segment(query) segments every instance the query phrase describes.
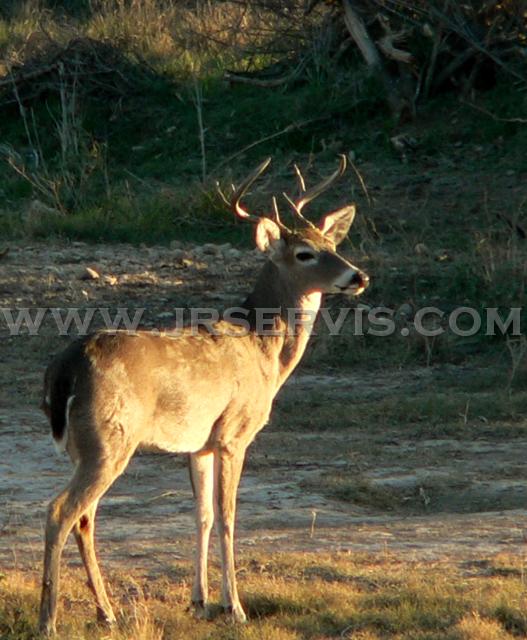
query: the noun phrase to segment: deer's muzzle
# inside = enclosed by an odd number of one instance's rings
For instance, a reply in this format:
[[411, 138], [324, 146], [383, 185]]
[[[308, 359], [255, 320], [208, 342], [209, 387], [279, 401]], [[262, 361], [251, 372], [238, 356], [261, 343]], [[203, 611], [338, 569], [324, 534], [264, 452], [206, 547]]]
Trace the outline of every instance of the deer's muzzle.
[[346, 273], [344, 277], [340, 278], [334, 284], [336, 290], [340, 293], [355, 295], [359, 295], [369, 286], [369, 278], [367, 274], [357, 269], [353, 269]]

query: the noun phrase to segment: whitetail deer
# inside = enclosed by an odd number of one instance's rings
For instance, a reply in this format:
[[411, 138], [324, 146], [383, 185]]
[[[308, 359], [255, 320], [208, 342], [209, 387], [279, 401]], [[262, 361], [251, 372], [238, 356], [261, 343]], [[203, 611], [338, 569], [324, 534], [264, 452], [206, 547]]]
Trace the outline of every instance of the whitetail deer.
[[[352, 204], [323, 217], [317, 227], [302, 216], [302, 207], [332, 184], [345, 171], [344, 157], [338, 170], [291, 205], [303, 228], [291, 230], [281, 222], [276, 206], [272, 217], [254, 217], [239, 204], [242, 196], [270, 162], [265, 160], [233, 193], [230, 204], [238, 217], [256, 223], [256, 247], [270, 255], [252, 292], [240, 309], [248, 322], [248, 331], [237, 331], [236, 322], [218, 321], [215, 334], [187, 329], [173, 333], [101, 331], [74, 342], [53, 361], [46, 371], [43, 408], [50, 420], [53, 438], [69, 455], [76, 466], [70, 483], [48, 506], [39, 630], [49, 635], [54, 634], [59, 586], [59, 565], [63, 546], [72, 528], [95, 597], [98, 619], [110, 623], [116, 620], [99, 569], [94, 548], [95, 516], [99, 500], [125, 468], [138, 447], [190, 454], [191, 477], [196, 503], [197, 545], [195, 578], [191, 598], [196, 612], [205, 616], [208, 596], [207, 561], [210, 532], [215, 518], [221, 548], [223, 605], [236, 622], [247, 619], [237, 593], [233, 547], [236, 496], [246, 448], [267, 422], [275, 395], [301, 359], [309, 337], [311, 322], [292, 328], [287, 316], [290, 308], [313, 315], [319, 309], [322, 293], [361, 293], [368, 284], [368, 277], [336, 252], [336, 246], [346, 237], [356, 210]], [[255, 312], [260, 308], [273, 309], [274, 330], [267, 336], [258, 331]]]

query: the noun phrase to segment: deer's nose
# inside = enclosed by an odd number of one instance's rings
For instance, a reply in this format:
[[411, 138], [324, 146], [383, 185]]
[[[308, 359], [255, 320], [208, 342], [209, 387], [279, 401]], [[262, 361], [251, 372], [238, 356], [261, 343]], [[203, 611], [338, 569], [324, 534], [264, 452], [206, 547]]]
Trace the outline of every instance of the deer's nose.
[[365, 273], [361, 271], [356, 271], [351, 278], [349, 286], [355, 288], [360, 292], [367, 288], [369, 284], [369, 276]]
[[356, 295], [361, 294], [367, 287], [369, 283], [369, 277], [363, 272], [355, 267], [350, 267], [352, 268], [348, 268], [334, 284], [334, 288], [339, 291]]

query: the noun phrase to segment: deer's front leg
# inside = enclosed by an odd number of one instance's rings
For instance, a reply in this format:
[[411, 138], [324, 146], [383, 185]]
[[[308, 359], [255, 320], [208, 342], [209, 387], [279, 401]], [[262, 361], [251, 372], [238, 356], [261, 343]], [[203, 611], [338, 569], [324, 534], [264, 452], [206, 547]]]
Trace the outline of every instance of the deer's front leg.
[[214, 456], [212, 452], [191, 454], [190, 459], [190, 470], [192, 486], [196, 503], [195, 510], [197, 537], [195, 565], [195, 575], [191, 598], [192, 606], [199, 617], [207, 615], [206, 607], [208, 598], [208, 582], [207, 569], [209, 541], [214, 518], [213, 496], [214, 476]]
[[220, 448], [215, 455], [215, 473], [214, 492], [216, 515], [216, 521], [220, 547], [222, 564], [222, 598], [225, 609], [232, 614], [233, 619], [238, 622], [246, 622], [246, 616], [239, 600], [236, 581], [234, 557], [234, 532], [237, 491], [244, 459], [245, 451], [236, 451], [229, 448]]

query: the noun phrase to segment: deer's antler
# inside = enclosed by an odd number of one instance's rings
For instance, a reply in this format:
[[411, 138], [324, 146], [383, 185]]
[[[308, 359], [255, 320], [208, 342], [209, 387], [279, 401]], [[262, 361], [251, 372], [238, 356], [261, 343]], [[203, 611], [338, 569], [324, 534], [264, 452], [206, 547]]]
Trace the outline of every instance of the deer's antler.
[[[295, 215], [307, 226], [314, 227], [313, 223], [306, 219], [302, 213], [302, 209], [310, 202], [327, 190], [345, 171], [347, 164], [345, 155], [341, 155], [338, 169], [332, 174], [310, 189], [306, 191], [304, 178], [299, 168], [295, 164], [295, 168], [302, 196], [295, 202], [285, 193], [282, 193], [291, 206]], [[237, 188], [232, 187], [233, 192], [229, 199], [224, 194], [217, 183], [218, 192], [225, 203], [237, 217], [243, 220], [256, 223], [261, 218], [250, 213], [239, 203], [250, 187], [267, 168], [271, 162], [271, 157], [268, 157], [253, 170], [241, 183]], [[290, 229], [281, 221], [276, 199], [273, 195], [273, 211], [270, 217], [283, 231], [290, 233]]]
[[277, 200], [275, 196], [272, 197], [273, 211], [272, 220], [284, 231], [290, 232], [290, 231], [286, 225], [281, 221], [278, 207]]
[[259, 217], [251, 214], [241, 206], [240, 201], [250, 187], [255, 181], [267, 168], [271, 162], [271, 157], [268, 157], [253, 170], [234, 191], [231, 197], [227, 202], [236, 216], [242, 219], [254, 222], [258, 221]]
[[347, 163], [345, 155], [341, 154], [339, 167], [335, 172], [310, 189], [305, 192], [305, 182], [299, 169], [295, 164], [295, 169], [301, 189], [304, 193], [298, 200], [294, 202], [285, 194], [284, 195], [292, 207], [294, 214], [306, 224], [310, 226], [314, 226], [311, 222], [304, 217], [301, 210], [310, 202], [327, 190], [336, 180], [342, 176], [346, 169]]
[[[249, 188], [255, 181], [267, 168], [271, 162], [271, 157], [268, 157], [249, 174], [237, 188], [233, 188], [233, 193], [229, 199], [225, 196], [217, 184], [218, 191], [223, 200], [230, 208], [238, 218], [251, 222], [258, 222], [260, 217], [249, 213], [240, 203], [241, 200]], [[281, 230], [289, 232], [289, 229], [281, 221], [275, 196], [273, 196], [273, 212], [270, 217], [279, 226]]]

